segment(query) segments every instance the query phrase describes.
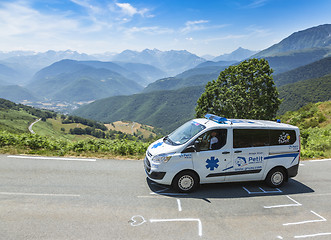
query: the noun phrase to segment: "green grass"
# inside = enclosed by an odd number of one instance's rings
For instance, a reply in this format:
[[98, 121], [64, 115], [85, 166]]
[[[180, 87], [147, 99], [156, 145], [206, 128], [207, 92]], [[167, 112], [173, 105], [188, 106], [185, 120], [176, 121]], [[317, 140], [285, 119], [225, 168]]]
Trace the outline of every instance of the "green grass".
[[[75, 123], [67, 124], [62, 124], [61, 121], [60, 117], [57, 117], [57, 119], [47, 119], [46, 122], [40, 121], [33, 125], [33, 130], [38, 134], [42, 136], [49, 137], [54, 137], [60, 139], [64, 139], [72, 141], [76, 141], [81, 140], [88, 138], [94, 138], [94, 137], [87, 135], [75, 135], [69, 134], [69, 130], [72, 128], [78, 127], [83, 128], [87, 128], [84, 125]], [[64, 132], [60, 129], [63, 128], [66, 130]]]
[[282, 122], [286, 122], [290, 124], [298, 126], [300, 128], [301, 138], [301, 148], [302, 152], [301, 156], [304, 158], [330, 158], [331, 156], [331, 100], [326, 102], [317, 103], [313, 104], [313, 103], [307, 105], [296, 111], [292, 111], [288, 112], [281, 117]]
[[0, 153], [16, 153], [33, 154], [51, 156], [77, 156], [92, 157], [115, 158], [121, 157], [139, 159], [143, 158], [146, 150], [150, 143], [147, 143], [139, 141], [132, 141], [124, 139], [117, 139], [113, 140], [105, 139], [86, 139], [78, 141], [73, 141], [51, 137], [41, 136], [37, 134], [26, 133], [18, 134], [3, 132], [0, 131]]
[[22, 110], [19, 111], [15, 110], [8, 109], [4, 110], [0, 110], [0, 131], [5, 131], [15, 133], [24, 133], [29, 132], [28, 128], [31, 123], [37, 119], [36, 117]]

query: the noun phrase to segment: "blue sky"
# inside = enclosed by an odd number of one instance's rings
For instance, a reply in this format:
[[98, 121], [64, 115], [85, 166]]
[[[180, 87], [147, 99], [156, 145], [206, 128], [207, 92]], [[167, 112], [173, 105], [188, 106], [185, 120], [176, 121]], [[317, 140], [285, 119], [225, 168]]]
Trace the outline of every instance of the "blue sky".
[[240, 47], [252, 50], [262, 50], [280, 41], [294, 32], [322, 24], [331, 23], [331, 0], [214, 0], [166, 0], [162, 1], [150, 0], [22, 0], [0, 0], [0, 51], [27, 50], [42, 52], [49, 50], [73, 50], [83, 53], [121, 52], [126, 49], [141, 51], [147, 48], [152, 49], [156, 48], [163, 51], [170, 50], [187, 50], [200, 56], [206, 54], [217, 56], [225, 53], [229, 53]]

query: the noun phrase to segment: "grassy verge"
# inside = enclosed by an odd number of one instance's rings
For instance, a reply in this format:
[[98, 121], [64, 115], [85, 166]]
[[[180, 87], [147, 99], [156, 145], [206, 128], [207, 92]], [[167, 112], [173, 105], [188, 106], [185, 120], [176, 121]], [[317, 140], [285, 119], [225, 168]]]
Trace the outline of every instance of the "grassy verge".
[[300, 128], [301, 138], [301, 155], [303, 159], [322, 158], [331, 158], [331, 101], [313, 104], [309, 104], [298, 110], [299, 111], [288, 112], [281, 117], [282, 122], [286, 122], [290, 124], [298, 126]]
[[87, 157], [110, 158], [142, 159], [146, 150], [150, 143], [115, 139], [116, 140], [98, 139], [86, 139], [77, 141], [73, 141], [42, 136], [35, 134], [16, 134], [5, 132], [0, 132], [0, 153], [19, 154], [31, 154], [49, 156], [72, 156]]

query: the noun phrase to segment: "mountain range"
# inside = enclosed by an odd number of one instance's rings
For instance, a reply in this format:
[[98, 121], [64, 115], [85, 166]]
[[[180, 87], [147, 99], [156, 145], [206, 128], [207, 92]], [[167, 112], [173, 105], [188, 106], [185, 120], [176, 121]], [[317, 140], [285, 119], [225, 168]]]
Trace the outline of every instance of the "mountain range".
[[[204, 86], [200, 85], [172, 90], [154, 91], [126, 96], [112, 97], [98, 100], [92, 103], [81, 107], [72, 113], [85, 118], [90, 118], [94, 120], [109, 122], [113, 122], [119, 120], [128, 120], [140, 122], [157, 127], [169, 132], [195, 116], [195, 107], [198, 99], [204, 91]], [[292, 111], [296, 110], [310, 102], [327, 101], [331, 99], [331, 69], [329, 68], [329, 73], [321, 77], [316, 77], [284, 85], [278, 88], [279, 96], [283, 101], [279, 109], [278, 114], [283, 114], [287, 111]], [[308, 65], [292, 71], [294, 72], [300, 70], [303, 72], [309, 72], [312, 65]], [[313, 64], [315, 66], [322, 64], [324, 65], [330, 60], [326, 59], [325, 61], [319, 61]], [[311, 73], [310, 76], [318, 76], [318, 70], [314, 73]]]
[[[36, 53], [19, 51], [6, 53], [0, 52], [0, 86], [10, 86], [11, 92], [6, 92], [4, 87], [0, 92], [0, 96], [5, 97], [13, 101], [21, 102], [24, 100], [31, 101], [42, 100], [48, 100], [72, 102], [81, 101], [89, 101], [111, 96], [132, 94], [140, 91], [149, 84], [159, 79], [164, 79], [176, 72], [181, 72], [176, 78], [184, 78], [184, 81], [168, 89], [174, 89], [187, 86], [204, 84], [207, 81], [201, 81], [196, 75], [197, 69], [187, 70], [193, 66], [197, 66], [200, 72], [206, 73], [214, 77], [218, 75], [219, 68], [210, 69], [210, 65], [217, 66], [226, 66], [233, 63], [228, 61], [211, 62], [207, 62], [203, 59], [186, 51], [167, 51], [163, 52], [156, 49], [152, 50], [146, 49], [141, 52], [128, 50], [116, 55], [107, 53], [102, 57], [114, 59], [111, 61], [88, 60], [96, 57], [85, 54], [81, 54], [70, 50], [57, 52], [53, 51], [48, 51], [44, 53]], [[160, 66], [168, 71], [163, 71], [159, 68], [154, 66]], [[233, 53], [238, 57], [237, 51]], [[43, 67], [46, 63], [51, 65]], [[187, 78], [193, 76], [191, 80]], [[97, 69], [103, 69], [98, 72]], [[232, 57], [230, 53], [228, 57]]]
[[[185, 121], [194, 117], [194, 109], [196, 102], [200, 95], [204, 90], [204, 85], [213, 78], [216, 79], [219, 74], [227, 65], [235, 64], [237, 63], [224, 63], [224, 61], [216, 62], [210, 61], [201, 64], [194, 68], [186, 71], [171, 78], [164, 78], [150, 84], [144, 90], [145, 93], [137, 94], [127, 97], [114, 97], [100, 100], [88, 105], [82, 107], [73, 113], [77, 115], [103, 121], [131, 120], [153, 125], [164, 129], [170, 131], [177, 127]], [[274, 46], [270, 47], [268, 51], [263, 51], [272, 68], [275, 70], [275, 82], [279, 87], [280, 98], [284, 99], [279, 111], [295, 110], [309, 102], [325, 101], [330, 100], [331, 85], [330, 80], [331, 67], [330, 66], [331, 44], [326, 45], [327, 39], [325, 32], [330, 28], [330, 24], [320, 26], [295, 33]], [[153, 105], [150, 107], [150, 98], [153, 98]], [[180, 99], [185, 99], [185, 103], [181, 104]], [[181, 116], [180, 120], [177, 120], [177, 116]], [[318, 40], [320, 36], [324, 40]], [[259, 53], [253, 56], [259, 57]], [[168, 96], [173, 96], [169, 100]], [[295, 45], [296, 40], [299, 44]]]
[[152, 50], [146, 49], [141, 52], [134, 51], [130, 50], [126, 50], [119, 54], [114, 56], [112, 60], [115, 61], [129, 62], [138, 63], [146, 63], [154, 66], [162, 70], [167, 72], [169, 76], [173, 76], [186, 70], [192, 68], [205, 61], [206, 60], [202, 58], [185, 50], [177, 51], [172, 50], [170, 51], [160, 51], [156, 49]]
[[[170, 130], [186, 120], [193, 117], [195, 105], [207, 82], [217, 78], [220, 72], [230, 65], [236, 64], [248, 57], [266, 58], [274, 72], [274, 78], [280, 92], [285, 91], [287, 87], [300, 89], [300, 96], [305, 94], [300, 85], [303, 81], [307, 81], [303, 86], [309, 86], [314, 90], [314, 82], [318, 83], [328, 91], [329, 87], [328, 76], [330, 72], [331, 42], [330, 38], [331, 24], [326, 24], [294, 33], [280, 42], [258, 53], [243, 48], [239, 48], [230, 54], [225, 54], [208, 61], [184, 50], [180, 51], [165, 51], [146, 49], [140, 52], [130, 50], [126, 50], [118, 54], [90, 55], [77, 53], [69, 50], [60, 52], [50, 51], [43, 53], [20, 52], [0, 53], [0, 97], [5, 97], [14, 101], [22, 101], [23, 97], [31, 101], [44, 100], [52, 100], [72, 102], [77, 101], [90, 101], [105, 98], [78, 109], [75, 114], [101, 121], [132, 120]], [[313, 101], [319, 99], [315, 94], [313, 99], [297, 96], [299, 103], [290, 106], [298, 106], [309, 100]], [[323, 99], [327, 98], [323, 92]], [[315, 90], [322, 93], [321, 89]], [[289, 94], [284, 94], [290, 99]]]

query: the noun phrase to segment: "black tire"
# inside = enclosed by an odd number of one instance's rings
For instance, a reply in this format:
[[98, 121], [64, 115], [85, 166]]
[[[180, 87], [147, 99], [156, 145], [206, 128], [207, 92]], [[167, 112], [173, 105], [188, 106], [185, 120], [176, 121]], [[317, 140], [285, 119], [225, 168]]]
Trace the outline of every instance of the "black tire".
[[266, 184], [270, 186], [271, 187], [275, 188], [280, 187], [285, 183], [287, 176], [284, 170], [285, 169], [279, 168], [275, 168], [271, 170], [270, 171], [267, 175], [266, 179], [265, 180]]
[[190, 171], [183, 171], [176, 175], [172, 183], [172, 187], [178, 192], [186, 193], [194, 191], [199, 185], [199, 179], [197, 175], [194, 172]]

